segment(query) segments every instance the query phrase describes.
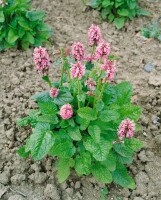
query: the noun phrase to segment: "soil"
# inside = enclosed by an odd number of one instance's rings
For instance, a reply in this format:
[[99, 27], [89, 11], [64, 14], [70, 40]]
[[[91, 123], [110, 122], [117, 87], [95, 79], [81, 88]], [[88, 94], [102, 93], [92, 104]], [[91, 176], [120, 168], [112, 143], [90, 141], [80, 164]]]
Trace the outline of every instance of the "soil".
[[[123, 189], [113, 184], [108, 186], [109, 192], [107, 200], [119, 198], [123, 200], [161, 200], [161, 53], [161, 43], [155, 40], [143, 38], [140, 34], [140, 29], [153, 18], [158, 18], [161, 14], [161, 2], [141, 1], [142, 7], [149, 10], [152, 14], [149, 18], [145, 17], [135, 18], [133, 21], [127, 22], [123, 29], [118, 31], [113, 25], [102, 21], [97, 11], [85, 7], [80, 0], [43, 0], [42, 3], [35, 1], [32, 6], [46, 11], [48, 17], [46, 21], [54, 28], [54, 34], [52, 40], [53, 46], [48, 48], [53, 64], [56, 59], [54, 54], [55, 50], [61, 47], [69, 47], [73, 41], [80, 41], [88, 45], [87, 36], [87, 31], [92, 23], [99, 25], [106, 40], [111, 43], [113, 53], [120, 57], [119, 66], [116, 78], [116, 83], [125, 80], [129, 81], [133, 84], [134, 90], [133, 101], [142, 107], [143, 112], [140, 122], [142, 126], [142, 131], [136, 136], [145, 142], [145, 147], [135, 156], [133, 164], [129, 165], [129, 171], [136, 181], [137, 187], [134, 191]], [[7, 200], [87, 200], [99, 200], [101, 188], [106, 185], [99, 184], [91, 177], [79, 177], [72, 175], [69, 180], [62, 184], [58, 184], [55, 173], [54, 161], [51, 157], [47, 157], [40, 161], [35, 162], [30, 158], [26, 159], [22, 159], [16, 154], [16, 150], [23, 144], [30, 132], [27, 128], [18, 128], [16, 124], [17, 119], [26, 115], [29, 109], [36, 108], [36, 103], [30, 100], [29, 97], [36, 92], [43, 91], [46, 87], [39, 77], [36, 73], [32, 60], [33, 48], [26, 51], [14, 49], [10, 49], [0, 55], [0, 64], [1, 68], [0, 73], [1, 77], [0, 92], [1, 93], [0, 104], [0, 200]], [[53, 80], [59, 79], [60, 69], [56, 67], [52, 67], [51, 72]]]

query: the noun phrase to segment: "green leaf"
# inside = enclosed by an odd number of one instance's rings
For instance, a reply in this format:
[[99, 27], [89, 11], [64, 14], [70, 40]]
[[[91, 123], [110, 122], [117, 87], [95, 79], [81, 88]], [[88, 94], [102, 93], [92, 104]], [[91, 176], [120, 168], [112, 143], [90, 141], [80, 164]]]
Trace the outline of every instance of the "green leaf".
[[21, 119], [18, 120], [17, 123], [18, 126], [28, 126], [30, 123], [30, 117], [26, 116], [28, 117], [25, 117]]
[[93, 157], [98, 161], [102, 161], [106, 160], [107, 154], [108, 156], [109, 151], [112, 147], [112, 144], [109, 142], [104, 140], [104, 138], [101, 138], [99, 144], [94, 142], [94, 140], [92, 138], [88, 137], [86, 141], [83, 142], [85, 149], [91, 153], [92, 153]]
[[11, 44], [15, 42], [17, 42], [15, 41], [19, 38], [18, 37], [17, 31], [11, 28], [10, 29], [8, 33], [8, 39], [7, 40], [9, 44]]
[[161, 33], [157, 38], [160, 42], [161, 40]]
[[21, 41], [21, 47], [26, 50], [27, 49], [28, 49], [30, 44], [28, 43], [30, 42]]
[[52, 101], [48, 102], [43, 102], [39, 101], [38, 104], [39, 107], [42, 114], [49, 114], [53, 115], [57, 113], [58, 109], [57, 111], [57, 107]]
[[115, 26], [116, 24], [117, 29], [121, 29], [124, 25], [125, 21], [125, 18], [115, 18], [114, 21]]
[[76, 156], [75, 161], [75, 165], [74, 167], [78, 175], [81, 176], [84, 174], [87, 175], [89, 175], [91, 171], [91, 158], [90, 153], [86, 152], [82, 152], [81, 154]]
[[120, 163], [117, 163], [116, 170], [113, 172], [112, 173], [113, 179], [115, 183], [120, 185], [121, 186], [125, 188], [134, 189], [135, 189], [136, 185], [135, 187], [135, 183], [133, 179], [131, 179], [133, 178], [129, 176], [126, 169], [124, 165]]
[[91, 0], [86, 4], [89, 6], [93, 8], [97, 8], [98, 7], [100, 3], [96, 0]]
[[126, 146], [122, 143], [115, 143], [113, 146], [115, 151], [119, 154], [124, 157], [131, 157], [133, 154], [134, 153], [133, 150]]
[[23, 158], [27, 158], [29, 156], [30, 152], [25, 152], [25, 146], [22, 146], [21, 148], [17, 150], [18, 155]]
[[102, 7], [105, 8], [111, 5], [111, 0], [104, 0], [102, 3]]
[[75, 148], [73, 145], [74, 144], [70, 141], [64, 141], [62, 142], [61, 142], [57, 144], [56, 144], [52, 147], [50, 151], [50, 155], [55, 156], [57, 156], [61, 158], [71, 158], [74, 154], [76, 149]]
[[3, 23], [5, 20], [4, 14], [2, 10], [0, 10], [0, 23]]
[[101, 111], [104, 107], [104, 102], [102, 100], [98, 100], [96, 103], [96, 107], [97, 111]]
[[59, 95], [58, 96], [54, 98], [53, 102], [57, 105], [61, 106], [67, 103], [71, 103], [73, 101], [73, 97], [70, 92], [66, 92], [68, 93], [59, 93]]
[[30, 32], [26, 32], [22, 39], [22, 40], [30, 43], [30, 44], [34, 44], [35, 40], [33, 36]]
[[131, 104], [126, 104], [120, 107], [122, 108], [118, 109], [120, 110], [120, 115], [122, 119], [124, 119], [128, 118], [132, 120], [137, 121], [140, 117], [142, 112], [141, 108], [135, 105]]
[[86, 119], [80, 118], [82, 117], [77, 116], [76, 119], [76, 121], [79, 125], [80, 123], [80, 130], [86, 130], [89, 125], [90, 121]]
[[106, 169], [107, 167], [110, 171], [114, 171], [116, 168], [116, 155], [111, 149], [109, 153], [107, 156], [106, 160], [100, 163], [105, 166], [106, 166]]
[[119, 119], [120, 115], [119, 114], [116, 110], [105, 110], [103, 111], [102, 111], [100, 115], [100, 119], [104, 122], [115, 121], [118, 119]]
[[144, 147], [144, 143], [138, 139], [134, 138], [130, 138], [132, 139], [128, 139], [124, 140], [125, 147], [126, 146], [130, 148], [134, 151], [137, 151]]
[[40, 116], [37, 118], [38, 123], [39, 122], [44, 122], [52, 124], [56, 124], [60, 121], [58, 121], [58, 117], [55, 115], [45, 114]]
[[47, 123], [42, 123], [38, 122], [34, 130], [32, 135], [31, 135], [27, 141], [25, 148], [26, 152], [31, 151], [31, 154], [35, 160], [40, 160], [48, 153], [50, 149], [53, 145], [55, 141], [55, 139], [52, 131], [50, 131], [50, 125]]
[[80, 117], [91, 121], [94, 120], [98, 119], [97, 118], [97, 116], [95, 110], [89, 107], [82, 107], [84, 108], [80, 108], [77, 112]]
[[100, 126], [94, 125], [92, 126], [90, 126], [88, 127], [88, 131], [91, 136], [96, 143], [99, 143], [100, 141], [100, 137], [101, 131], [99, 127]]
[[117, 161], [123, 164], [131, 164], [133, 160], [133, 158], [131, 157], [125, 157], [118, 154], [117, 157]]
[[60, 158], [57, 162], [57, 166], [56, 164], [58, 172], [58, 173], [57, 175], [59, 183], [63, 183], [68, 177], [70, 174], [70, 167], [74, 166], [73, 165], [73, 161], [74, 163], [73, 159], [69, 158], [68, 159], [64, 159]]
[[120, 16], [125, 16], [125, 17], [129, 15], [129, 11], [126, 9], [120, 9], [119, 8], [118, 13]]
[[146, 10], [144, 10], [140, 8], [138, 9], [137, 10], [137, 15], [140, 16], [149, 16], [150, 14], [150, 12]]
[[26, 17], [29, 18], [30, 21], [35, 21], [39, 20], [39, 21], [43, 19], [45, 17], [45, 13], [43, 11], [39, 11], [33, 10], [32, 11], [28, 11], [26, 14]]
[[86, 64], [86, 68], [87, 70], [91, 70], [94, 66], [94, 64], [90, 62], [87, 62]]
[[19, 38], [22, 38], [24, 36], [25, 32], [25, 30], [23, 28], [19, 27], [18, 30], [18, 34]]
[[20, 18], [20, 20], [18, 22], [19, 25], [23, 28], [28, 31], [32, 31], [31, 27], [30, 29], [29, 22], [24, 18]]
[[99, 163], [95, 164], [92, 168], [92, 173], [95, 178], [100, 182], [105, 183], [111, 183], [112, 181], [112, 176], [110, 172], [105, 166], [101, 165], [99, 164], [101, 163]]
[[116, 101], [117, 104], [122, 105], [126, 103], [130, 103], [131, 99], [131, 97], [133, 93], [132, 85], [128, 82], [123, 82], [115, 86], [117, 100]]
[[68, 127], [67, 131], [69, 136], [74, 140], [76, 141], [80, 141], [82, 138], [80, 131], [78, 126], [74, 126], [76, 127]]
[[32, 96], [31, 95], [31, 99], [35, 100], [39, 102], [39, 101], [44, 102], [49, 102], [53, 99], [50, 97], [48, 90], [47, 92], [43, 92], [36, 94]]

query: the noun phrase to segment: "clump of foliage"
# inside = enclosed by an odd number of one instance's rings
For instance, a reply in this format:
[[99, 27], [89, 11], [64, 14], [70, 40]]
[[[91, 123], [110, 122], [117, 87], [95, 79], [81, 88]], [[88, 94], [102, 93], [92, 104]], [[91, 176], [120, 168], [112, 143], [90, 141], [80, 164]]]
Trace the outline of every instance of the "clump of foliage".
[[110, 22], [114, 22], [115, 26], [119, 29], [121, 29], [124, 25], [127, 20], [132, 20], [134, 17], [142, 15], [149, 15], [149, 12], [146, 11], [140, 8], [138, 4], [138, 0], [88, 0], [83, 2], [87, 3], [85, 4], [91, 7], [100, 11], [101, 15], [104, 20], [108, 20]]
[[147, 38], [151, 38], [158, 39], [160, 42], [161, 40], [161, 26], [159, 22], [159, 20], [155, 20], [150, 24], [149, 24], [141, 30], [142, 35]]
[[10, 48], [16, 46], [25, 49], [29, 48], [31, 46], [39, 46], [43, 44], [41, 43], [48, 43], [48, 39], [49, 39], [52, 33], [52, 31], [50, 27], [45, 23], [44, 24], [45, 13], [42, 11], [32, 10], [30, 9], [30, 5], [31, 1], [29, 0], [1, 0], [0, 9], [0, 51], [5, 50], [3, 49]]
[[129, 176], [125, 165], [132, 163], [133, 157], [136, 151], [143, 147], [143, 143], [134, 137], [134, 132], [138, 132], [138, 126], [137, 122], [142, 110], [131, 102], [131, 97], [133, 93], [132, 87], [129, 82], [122, 82], [116, 85], [113, 81], [115, 72], [117, 68], [117, 62], [116, 57], [110, 54], [110, 45], [102, 40], [101, 33], [98, 26], [92, 25], [89, 31], [89, 44], [92, 49], [90, 55], [86, 56], [83, 44], [79, 42], [75, 42], [72, 46], [71, 54], [62, 49], [61, 51], [61, 58], [62, 70], [61, 77], [59, 82], [51, 82], [49, 75], [50, 61], [47, 51], [42, 47], [34, 49], [34, 60], [38, 72], [44, 81], [48, 83], [50, 89], [34, 95], [30, 98], [38, 102], [38, 109], [30, 111], [28, 116], [17, 121], [19, 126], [26, 126], [30, 125], [32, 128], [32, 133], [27, 140], [25, 145], [18, 150], [18, 154], [24, 158], [30, 155], [36, 160], [40, 160], [48, 154], [56, 159], [57, 175], [59, 182], [65, 181], [70, 174], [70, 169], [73, 168], [79, 176], [92, 174], [99, 182], [108, 183], [114, 182], [126, 188], [135, 189], [135, 184], [131, 176]]

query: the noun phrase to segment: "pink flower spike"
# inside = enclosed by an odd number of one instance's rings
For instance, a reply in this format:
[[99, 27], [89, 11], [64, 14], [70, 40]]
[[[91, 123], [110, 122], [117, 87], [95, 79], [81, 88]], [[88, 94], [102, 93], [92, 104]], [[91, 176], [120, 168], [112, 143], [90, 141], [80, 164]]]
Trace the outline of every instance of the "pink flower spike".
[[86, 94], [89, 96], [94, 96], [94, 92], [92, 91], [88, 91]]
[[82, 65], [81, 62], [78, 61], [78, 62], [74, 64], [70, 64], [72, 65], [72, 68], [70, 69], [70, 73], [72, 80], [74, 78], [78, 78], [80, 80], [85, 73], [85, 66]]
[[38, 73], [42, 76], [44, 76], [48, 75], [48, 71], [50, 66], [50, 61], [49, 56], [46, 49], [41, 47], [37, 48], [35, 48], [34, 51], [33, 56], [33, 60], [36, 66]]
[[91, 78], [89, 78], [89, 79], [85, 81], [85, 85], [89, 87], [91, 90], [95, 90], [95, 88], [96, 82]]
[[62, 118], [66, 120], [67, 119], [71, 118], [73, 115], [73, 110], [71, 105], [70, 104], [66, 104], [62, 106], [60, 110], [60, 115]]
[[59, 89], [55, 88], [51, 88], [50, 92], [49, 93], [51, 98], [57, 97], [59, 93]]
[[90, 28], [89, 29], [88, 33], [89, 41], [89, 45], [92, 46], [95, 44], [97, 45], [101, 42], [102, 38], [100, 28], [97, 26], [92, 24]]
[[71, 51], [72, 57], [78, 61], [80, 61], [84, 59], [85, 52], [83, 44], [79, 42], [74, 42], [72, 46], [72, 50]]
[[101, 58], [105, 59], [103, 60], [107, 59], [108, 56], [110, 52], [111, 47], [110, 49], [110, 44], [103, 41], [103, 42], [100, 43], [97, 47], [95, 53], [96, 58], [97, 56], [97, 60]]
[[133, 121], [129, 119], [124, 119], [126, 120], [123, 120], [119, 126], [118, 133], [120, 140], [123, 140], [125, 138], [132, 138], [134, 135], [135, 128], [135, 124], [134, 121]]
[[[117, 63], [115, 59], [115, 61], [109, 60], [105, 60], [101, 67], [102, 70], [106, 71], [106, 74], [107, 82], [111, 82], [114, 78], [115, 76], [115, 72], [117, 67]], [[104, 82], [105, 78], [104, 77], [102, 81]]]

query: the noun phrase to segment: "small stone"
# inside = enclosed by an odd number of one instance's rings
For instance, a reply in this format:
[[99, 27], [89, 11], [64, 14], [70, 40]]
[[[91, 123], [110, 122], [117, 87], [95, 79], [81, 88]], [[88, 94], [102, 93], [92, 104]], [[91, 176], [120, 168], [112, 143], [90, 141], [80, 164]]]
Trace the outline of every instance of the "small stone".
[[73, 188], [67, 188], [66, 191], [71, 197], [73, 194]]
[[6, 58], [5, 58], [1, 60], [2, 64], [6, 65], [10, 65], [12, 63], [12, 59]]
[[29, 176], [29, 180], [30, 178], [34, 183], [39, 184], [44, 183], [46, 181], [47, 177], [46, 173], [42, 172], [37, 172], [32, 174]]
[[144, 70], [149, 73], [154, 69], [155, 69], [156, 65], [151, 63], [149, 63], [145, 65]]
[[152, 120], [153, 124], [159, 124], [158, 120], [160, 119], [160, 118], [156, 116], [152, 116]]
[[7, 188], [3, 187], [4, 188], [0, 189], [0, 198], [7, 192]]
[[9, 171], [5, 171], [1, 173], [0, 176], [0, 182], [5, 185], [7, 185], [9, 181], [10, 176], [10, 172]]
[[23, 180], [24, 182], [26, 180], [26, 176], [23, 174], [17, 174], [11, 177], [11, 182], [14, 184], [21, 184]]
[[75, 189], [79, 189], [81, 186], [81, 184], [78, 180], [75, 184]]
[[14, 195], [8, 198], [10, 199], [7, 200], [24, 200], [24, 198], [22, 196], [18, 195]]
[[11, 83], [15, 85], [17, 85], [21, 82], [20, 81], [17, 76], [13, 76], [11, 79]]
[[157, 75], [155, 76], [151, 76], [149, 79], [149, 84], [155, 86], [161, 86], [161, 75]]
[[157, 135], [154, 140], [155, 140], [155, 142], [160, 145], [161, 145], [161, 135]]
[[14, 140], [14, 129], [12, 128], [5, 132], [6, 135], [9, 140]]
[[146, 162], [148, 159], [146, 155], [144, 150], [142, 150], [138, 155], [139, 159], [143, 162]]
[[46, 189], [45, 187], [44, 194], [45, 196], [50, 198], [53, 199], [54, 197], [54, 200], [60, 200], [60, 198], [59, 193], [57, 189], [54, 185], [50, 184], [47, 184]]
[[146, 138], [147, 137], [147, 133], [145, 132], [143, 132], [143, 134]]

